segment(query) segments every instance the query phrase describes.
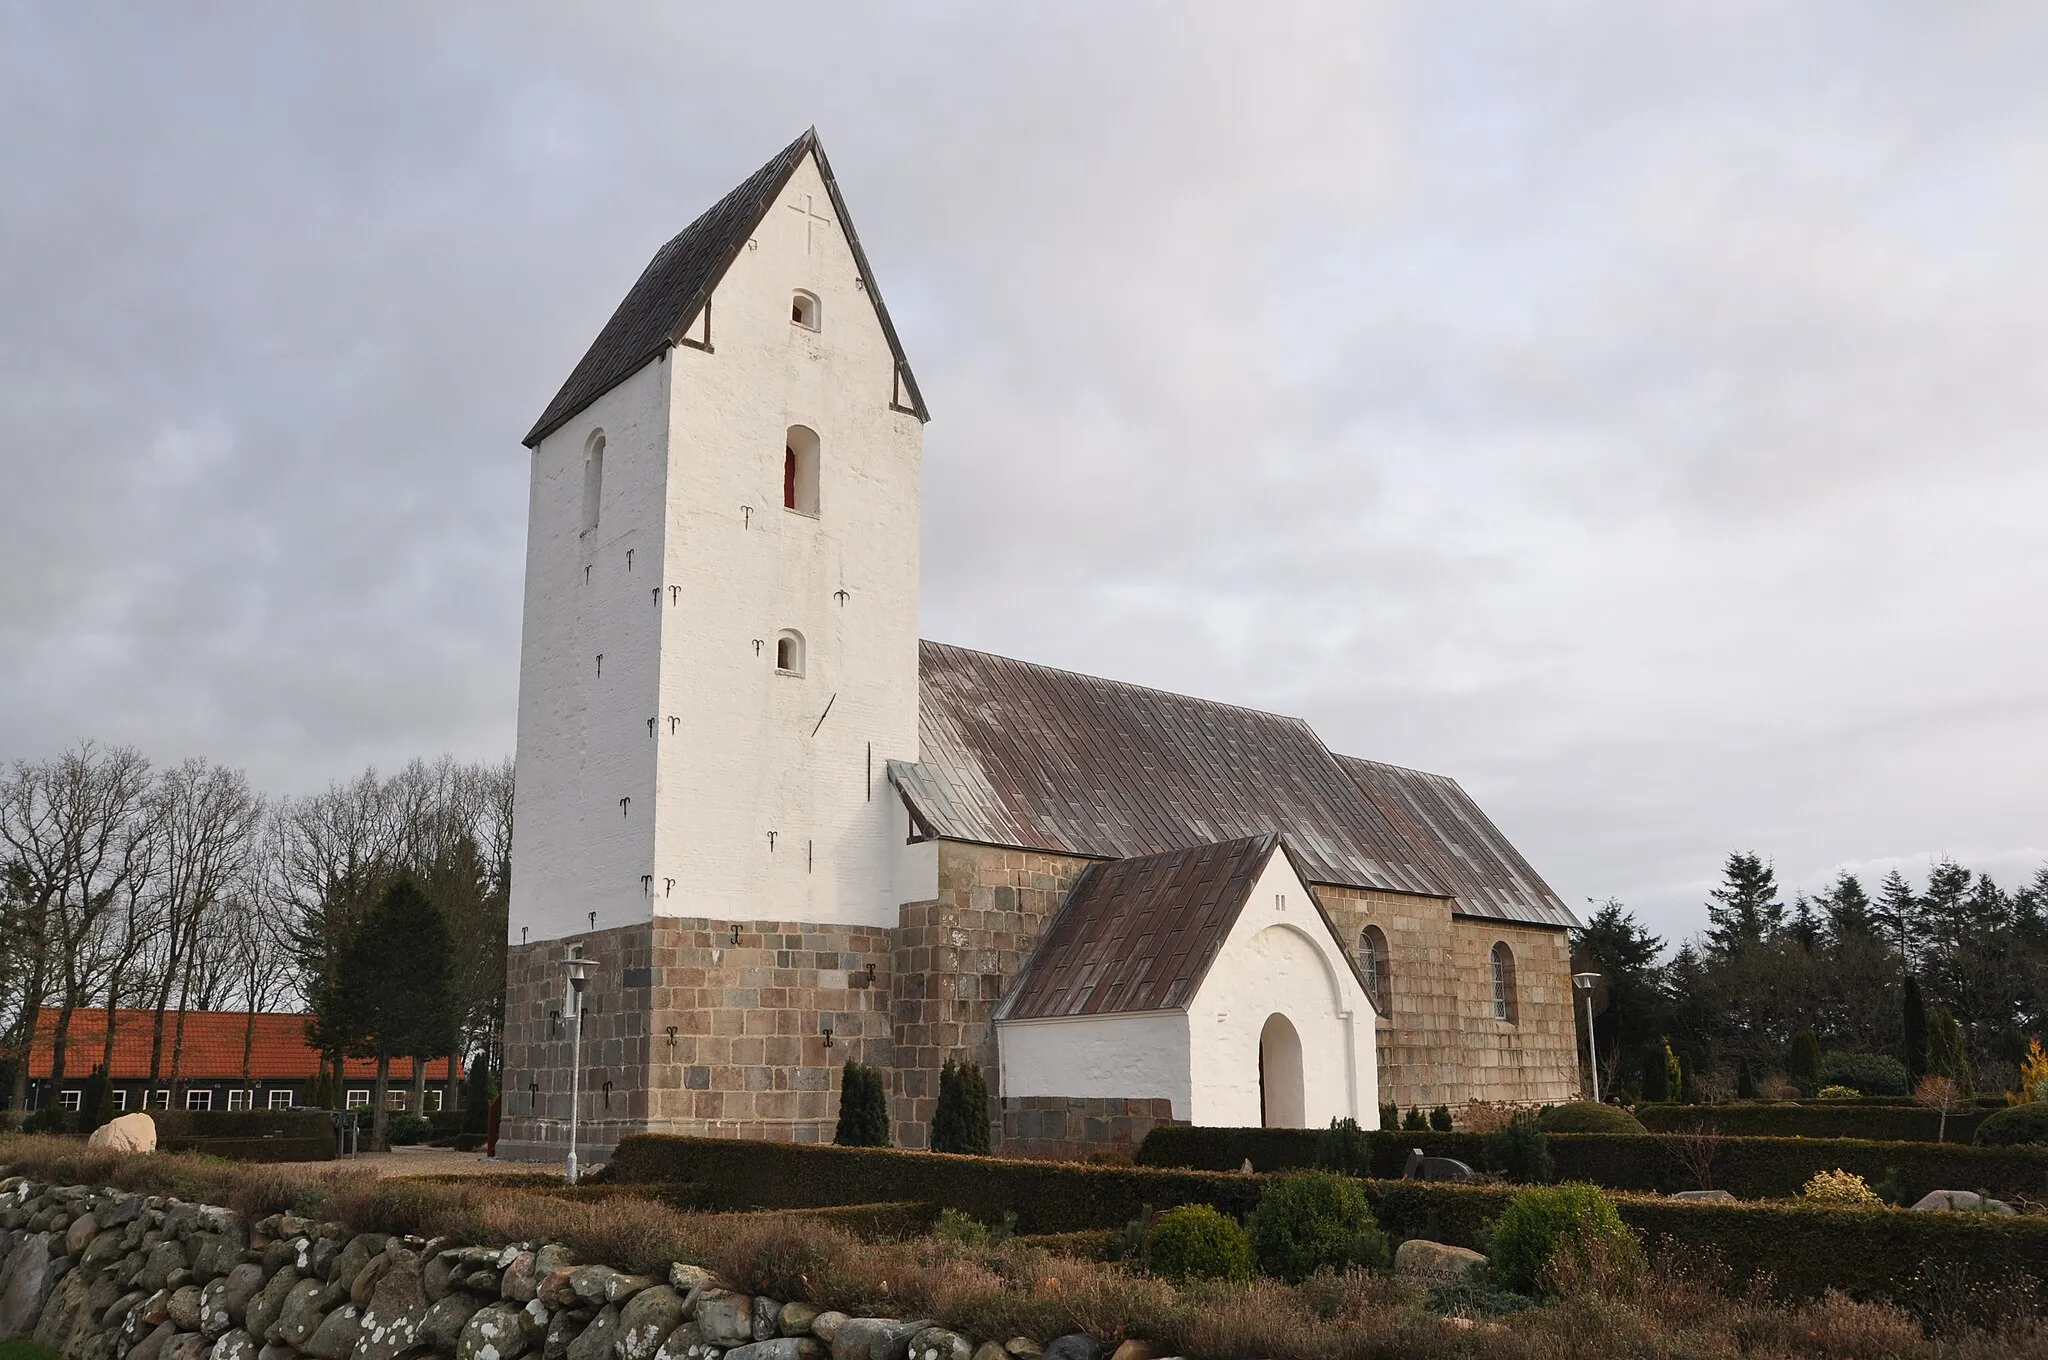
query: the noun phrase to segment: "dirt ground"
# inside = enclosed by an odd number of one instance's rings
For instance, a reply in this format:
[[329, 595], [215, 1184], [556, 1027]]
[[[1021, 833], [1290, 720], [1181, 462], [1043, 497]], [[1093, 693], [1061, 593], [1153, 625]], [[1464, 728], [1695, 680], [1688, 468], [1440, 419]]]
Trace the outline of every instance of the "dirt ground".
[[336, 1164], [370, 1169], [381, 1177], [510, 1173], [561, 1173], [559, 1164], [513, 1162], [490, 1158], [479, 1152], [459, 1152], [451, 1149], [414, 1146], [395, 1148], [387, 1153], [375, 1154], [365, 1153], [342, 1159]]

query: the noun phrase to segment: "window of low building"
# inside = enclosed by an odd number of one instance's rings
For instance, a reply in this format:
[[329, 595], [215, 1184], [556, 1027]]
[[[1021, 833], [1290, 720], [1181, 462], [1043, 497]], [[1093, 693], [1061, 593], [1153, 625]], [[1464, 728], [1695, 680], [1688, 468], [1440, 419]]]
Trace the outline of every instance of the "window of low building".
[[273, 1089], [268, 1092], [268, 1108], [274, 1110], [287, 1110], [293, 1108], [293, 1092], [287, 1087], [286, 1089]]
[[192, 1111], [210, 1111], [213, 1107], [213, 1093], [211, 1089], [189, 1089], [185, 1094], [185, 1109]]
[[347, 1091], [345, 1097], [346, 1109], [364, 1109], [369, 1107], [371, 1093], [368, 1089], [356, 1088]]
[[68, 1111], [77, 1111], [81, 1108], [82, 1098], [82, 1090], [73, 1088], [60, 1091], [59, 1096], [59, 1108]]
[[245, 1088], [236, 1088], [229, 1091], [227, 1095], [227, 1109], [233, 1111], [250, 1109], [253, 1092]]

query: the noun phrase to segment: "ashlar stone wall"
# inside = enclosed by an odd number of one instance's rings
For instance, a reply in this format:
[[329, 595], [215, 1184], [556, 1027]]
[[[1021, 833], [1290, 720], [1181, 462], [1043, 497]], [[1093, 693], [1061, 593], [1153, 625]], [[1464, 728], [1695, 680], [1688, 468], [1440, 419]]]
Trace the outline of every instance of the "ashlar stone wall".
[[[1318, 885], [1315, 890], [1355, 959], [1364, 927], [1376, 923], [1387, 937], [1391, 959], [1391, 1014], [1382, 1017], [1379, 1041], [1381, 1101], [1402, 1106], [1458, 1105], [1470, 1099], [1519, 1103], [1558, 1102], [1577, 1098], [1578, 1076], [1567, 932], [1452, 914], [1450, 899]], [[1507, 942], [1516, 962], [1515, 1020], [1494, 1017], [1491, 952], [1496, 942]]]

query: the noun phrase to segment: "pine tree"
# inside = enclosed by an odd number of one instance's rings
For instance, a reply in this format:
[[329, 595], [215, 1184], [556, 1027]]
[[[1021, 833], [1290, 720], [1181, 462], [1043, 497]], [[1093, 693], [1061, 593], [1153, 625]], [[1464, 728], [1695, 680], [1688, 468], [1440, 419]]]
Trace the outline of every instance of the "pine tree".
[[1927, 890], [1920, 899], [1922, 921], [1936, 942], [1951, 946], [1962, 938], [1970, 923], [1967, 903], [1974, 876], [1970, 870], [1948, 858], [1935, 863], [1930, 870]]
[[373, 1093], [372, 1149], [388, 1150], [388, 1090], [392, 1058], [425, 1052], [447, 1053], [455, 1046], [461, 1006], [455, 989], [453, 948], [441, 913], [407, 875], [399, 875], [350, 934], [337, 959], [331, 980], [316, 1002], [313, 1028], [319, 1048], [377, 1060]]
[[1826, 917], [1829, 937], [1837, 944], [1850, 938], [1866, 938], [1874, 934], [1873, 906], [1859, 879], [1849, 871], [1841, 871], [1831, 886], [1819, 897], [1818, 903]]
[[1710, 894], [1712, 901], [1707, 909], [1710, 924], [1706, 933], [1713, 951], [1724, 956], [1762, 943], [1783, 928], [1785, 908], [1778, 900], [1773, 867], [1754, 853], [1731, 853], [1724, 869], [1724, 884]]
[[1921, 901], [1899, 870], [1895, 868], [1890, 870], [1880, 884], [1877, 904], [1873, 915], [1910, 969], [1921, 942], [1922, 910]]
[[1753, 1100], [1758, 1096], [1757, 1087], [1750, 1061], [1745, 1056], [1738, 1064], [1736, 1083], [1736, 1094], [1739, 1100]]
[[1598, 1052], [1604, 1061], [1627, 1061], [1632, 1072], [1644, 1046], [1654, 1041], [1670, 1007], [1666, 971], [1658, 962], [1666, 943], [1650, 932], [1616, 899], [1597, 904], [1584, 928], [1572, 932], [1570, 939], [1574, 970], [1600, 973], [1607, 1004], [1593, 1019]]
[[1928, 1019], [1917, 978], [1908, 973], [1903, 984], [1902, 1009], [1904, 1044], [1904, 1060], [1908, 1074], [1910, 1088], [1928, 1071], [1929, 1055]]
[[888, 1147], [891, 1143], [887, 1100], [880, 1071], [849, 1059], [843, 1068], [840, 1108], [834, 1142], [841, 1146]]
[[1799, 1090], [1803, 1097], [1812, 1098], [1822, 1085], [1822, 1057], [1817, 1038], [1812, 1030], [1806, 1029], [1795, 1035], [1787, 1060], [1787, 1076]]
[[932, 1120], [930, 1145], [933, 1151], [985, 1155], [991, 1152], [988, 1110], [989, 1098], [985, 1079], [977, 1063], [948, 1061], [942, 1068], [938, 1107]]
[[1947, 1010], [1935, 1010], [1928, 1020], [1928, 1052], [1927, 1071], [1951, 1080], [1960, 1092], [1966, 1095], [1972, 1091], [1972, 1076], [1963, 1032], [1957, 1018]]

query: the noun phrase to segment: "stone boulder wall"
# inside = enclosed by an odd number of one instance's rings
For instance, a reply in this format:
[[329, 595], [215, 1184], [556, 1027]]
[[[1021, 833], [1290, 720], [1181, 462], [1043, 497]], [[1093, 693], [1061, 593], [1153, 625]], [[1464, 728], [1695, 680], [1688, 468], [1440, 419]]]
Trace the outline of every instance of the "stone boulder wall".
[[475, 1247], [367, 1232], [280, 1214], [247, 1226], [230, 1210], [104, 1188], [47, 1185], [15, 1177], [0, 1181], [0, 1341], [25, 1336], [74, 1360], [668, 1360], [1098, 1360], [1104, 1349], [1087, 1336], [979, 1342], [920, 1319], [860, 1318], [734, 1290], [699, 1266], [677, 1262], [662, 1279], [576, 1261], [563, 1246], [542, 1241]]

